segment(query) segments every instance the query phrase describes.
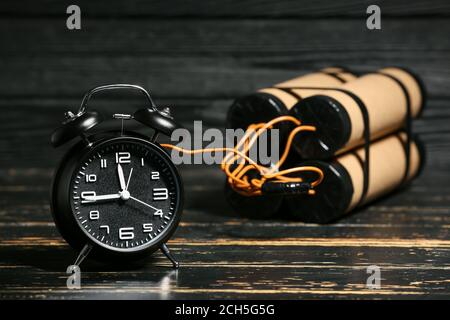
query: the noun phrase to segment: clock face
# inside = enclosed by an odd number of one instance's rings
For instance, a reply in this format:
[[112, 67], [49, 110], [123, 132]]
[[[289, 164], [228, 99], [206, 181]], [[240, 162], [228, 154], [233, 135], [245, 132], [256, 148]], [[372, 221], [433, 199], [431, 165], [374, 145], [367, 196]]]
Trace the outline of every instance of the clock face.
[[181, 181], [171, 160], [159, 147], [138, 138], [122, 137], [106, 141], [94, 147], [81, 161], [73, 173], [70, 185], [70, 199], [72, 212], [79, 226], [90, 239], [101, 246], [114, 251], [139, 251], [156, 244], [172, 229], [178, 220], [177, 215], [181, 200]]

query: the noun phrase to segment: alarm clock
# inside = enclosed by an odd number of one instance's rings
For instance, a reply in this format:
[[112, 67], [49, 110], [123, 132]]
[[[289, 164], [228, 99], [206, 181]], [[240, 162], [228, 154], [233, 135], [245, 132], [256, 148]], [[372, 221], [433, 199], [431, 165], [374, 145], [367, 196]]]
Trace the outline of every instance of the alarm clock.
[[[159, 133], [170, 135], [178, 127], [167, 108], [163, 111], [158, 110], [149, 93], [141, 86], [126, 84], [113, 84], [94, 88], [86, 93], [77, 114], [66, 112], [66, 120], [51, 134], [51, 142], [54, 147], [58, 147], [78, 137], [79, 141], [74, 144], [63, 158], [55, 173], [51, 191], [51, 210], [57, 229], [69, 245], [80, 252], [74, 265], [79, 265], [88, 255], [99, 261], [130, 261], [140, 259], [160, 249], [171, 261], [174, 267], [179, 267], [178, 263], [171, 254], [166, 244], [178, 226], [182, 212], [183, 196], [183, 186], [181, 178], [169, 155], [156, 141]], [[121, 129], [93, 134], [87, 132], [102, 122], [104, 118], [96, 111], [87, 111], [88, 103], [92, 95], [101, 91], [118, 89], [136, 90], [142, 93], [148, 101], [148, 106], [138, 110], [133, 114], [114, 114], [113, 118], [121, 120]], [[124, 131], [124, 120], [134, 120], [152, 129], [153, 133], [148, 137], [135, 132]]]

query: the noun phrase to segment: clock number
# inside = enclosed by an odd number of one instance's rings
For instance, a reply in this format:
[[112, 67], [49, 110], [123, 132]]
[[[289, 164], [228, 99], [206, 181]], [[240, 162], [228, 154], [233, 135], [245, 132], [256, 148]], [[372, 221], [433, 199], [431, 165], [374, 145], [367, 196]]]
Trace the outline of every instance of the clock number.
[[103, 168], [107, 168], [107, 159], [100, 159], [100, 167]]
[[131, 154], [128, 152], [117, 152], [116, 155], [116, 163], [120, 164], [129, 163], [131, 162]]
[[143, 233], [149, 233], [153, 231], [153, 224], [151, 223], [146, 223], [144, 224], [143, 225]]
[[151, 180], [158, 180], [160, 176], [159, 172], [157, 171], [152, 171], [151, 174]]
[[90, 220], [98, 220], [99, 218], [99, 211], [97, 210], [92, 210], [94, 211], [90, 211], [89, 216]]
[[87, 200], [86, 197], [88, 198], [90, 197], [94, 197], [96, 196], [96, 192], [94, 191], [85, 191], [81, 193], [81, 199], [82, 197], [81, 203], [91, 203], [96, 201], [94, 200]]
[[101, 229], [106, 229], [106, 233], [109, 234], [110, 232], [109, 226], [107, 225], [102, 225], [98, 228]]
[[87, 174], [89, 175], [85, 175], [86, 184], [87, 183], [92, 183], [97, 181], [97, 176], [94, 174]]
[[153, 197], [153, 201], [157, 201], [166, 200], [168, 199], [168, 189], [164, 188], [154, 188], [152, 191]]
[[134, 227], [127, 227], [123, 228], [120, 228], [119, 231], [119, 236], [120, 240], [130, 240], [134, 239]]

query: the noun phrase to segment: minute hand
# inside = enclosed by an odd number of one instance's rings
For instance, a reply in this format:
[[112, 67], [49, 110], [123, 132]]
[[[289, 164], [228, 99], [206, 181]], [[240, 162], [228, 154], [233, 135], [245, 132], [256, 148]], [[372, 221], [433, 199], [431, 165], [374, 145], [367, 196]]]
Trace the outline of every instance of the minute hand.
[[162, 214], [162, 210], [154, 207], [149, 204], [146, 203], [132, 196], [130, 196], [130, 199], [132, 199], [146, 206], [151, 208], [156, 211], [155, 214]]
[[126, 190], [126, 185], [123, 170], [121, 165], [119, 164], [118, 163], [117, 169], [119, 180], [121, 191]]

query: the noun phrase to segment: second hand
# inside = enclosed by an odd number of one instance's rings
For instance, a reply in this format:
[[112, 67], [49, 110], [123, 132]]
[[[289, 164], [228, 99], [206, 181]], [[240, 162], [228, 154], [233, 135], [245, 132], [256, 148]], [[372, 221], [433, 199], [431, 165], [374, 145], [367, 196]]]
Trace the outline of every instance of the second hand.
[[130, 199], [132, 199], [142, 204], [151, 208], [156, 211], [156, 213], [160, 214], [161, 212], [162, 214], [162, 210], [154, 207], [149, 204], [146, 203], [134, 197], [130, 196]]
[[128, 190], [129, 184], [131, 179], [132, 171], [133, 173], [133, 168], [131, 168], [129, 176], [127, 182], [125, 189], [126, 190]]

